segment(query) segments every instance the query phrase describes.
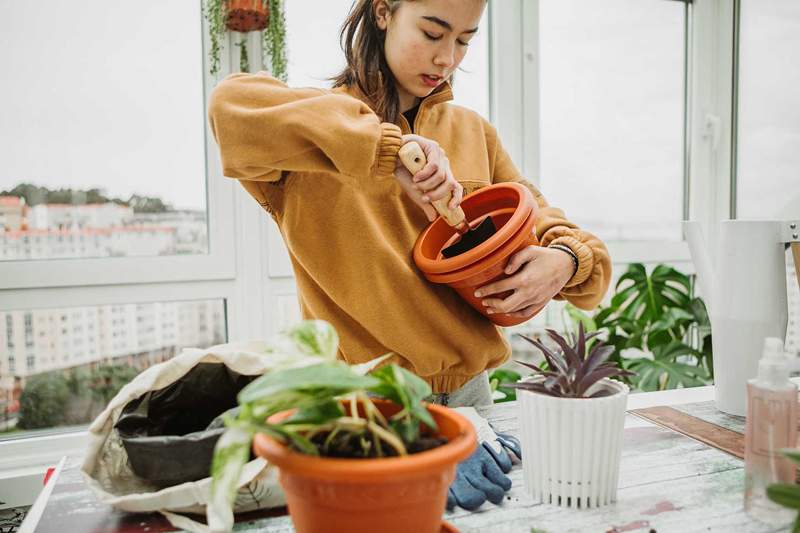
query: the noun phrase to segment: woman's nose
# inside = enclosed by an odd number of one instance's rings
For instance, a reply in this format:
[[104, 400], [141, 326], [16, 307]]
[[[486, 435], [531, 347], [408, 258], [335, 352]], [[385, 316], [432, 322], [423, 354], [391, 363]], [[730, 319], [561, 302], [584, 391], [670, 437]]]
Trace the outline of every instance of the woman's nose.
[[439, 67], [448, 68], [453, 67], [455, 48], [453, 43], [443, 43], [437, 50], [437, 52], [434, 58], [434, 64]]

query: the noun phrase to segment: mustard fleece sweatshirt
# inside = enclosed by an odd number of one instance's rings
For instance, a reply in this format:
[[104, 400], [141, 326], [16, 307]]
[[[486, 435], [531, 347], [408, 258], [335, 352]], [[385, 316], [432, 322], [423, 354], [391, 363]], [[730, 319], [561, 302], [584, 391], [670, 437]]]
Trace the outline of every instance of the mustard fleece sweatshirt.
[[[450, 287], [428, 283], [413, 263], [412, 250], [415, 240], [428, 223], [421, 209], [406, 196], [392, 175], [402, 135], [412, 131], [402, 115], [396, 124], [382, 123], [356, 88], [319, 89], [289, 87], [265, 73], [228, 75], [212, 92], [209, 109], [210, 125], [220, 150], [224, 176], [237, 179], [247, 191], [276, 221], [288, 248], [295, 274], [303, 317], [328, 320], [340, 334], [340, 357], [350, 363], [359, 363], [388, 352], [395, 352], [394, 360], [428, 381], [436, 393], [455, 391], [476, 374], [504, 363], [511, 350], [500, 329], [464, 302]], [[465, 187], [465, 195], [492, 183], [516, 181], [530, 188], [540, 207], [536, 229], [541, 245], [564, 244], [580, 259], [578, 269], [557, 298], [565, 298], [583, 310], [597, 306], [606, 291], [611, 277], [611, 264], [607, 249], [599, 239], [568, 221], [561, 210], [549, 206], [537, 188], [524, 180], [501, 145], [494, 126], [474, 112], [447, 102], [453, 98], [449, 85], [443, 84], [421, 102], [414, 126], [415, 133], [436, 140], [447, 153], [455, 178]]]

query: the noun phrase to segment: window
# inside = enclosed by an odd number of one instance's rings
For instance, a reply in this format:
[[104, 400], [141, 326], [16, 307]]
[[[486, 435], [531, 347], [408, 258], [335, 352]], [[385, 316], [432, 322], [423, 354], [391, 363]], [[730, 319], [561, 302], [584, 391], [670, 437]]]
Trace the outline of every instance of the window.
[[[201, 300], [215, 302], [214, 323], [204, 335], [169, 327], [170, 345], [190, 345], [227, 339], [228, 331], [238, 338], [263, 338], [267, 324], [261, 319], [262, 287], [249, 272], [262, 268], [257, 258], [236, 262], [236, 250], [258, 249], [258, 232], [233, 231], [244, 210], [234, 202], [246, 200], [244, 193], [222, 175], [216, 147], [205, 124], [207, 98], [216, 81], [208, 73], [208, 41], [202, 30], [201, 2], [167, 0], [145, 7], [90, 0], [78, 6], [0, 4], [0, 32], [9, 44], [0, 61], [6, 75], [0, 96], [20, 103], [0, 125], [0, 156], [6, 164], [0, 182], [0, 251], [0, 314], [7, 314], [5, 340], [0, 339], [0, 348], [17, 346], [17, 353], [0, 351], [0, 387], [18, 394], [29, 371], [28, 355], [34, 356], [32, 373], [45, 372], [45, 368], [76, 368], [113, 351], [109, 307]], [[54, 314], [44, 325], [33, 319], [34, 346], [21, 354], [24, 314], [72, 307], [105, 311], [92, 317]], [[0, 437], [0, 471], [22, 460], [30, 468], [51, 464], [58, 458], [40, 455], [9, 456]], [[52, 191], [62, 186], [74, 189], [65, 197], [30, 188], [26, 204], [10, 192], [24, 180]], [[58, 437], [52, 449], [60, 452], [84, 437], [74, 433]], [[75, 322], [90, 321], [99, 332], [92, 337], [72, 333]], [[130, 345], [134, 330], [113, 340], [120, 351]], [[118, 198], [127, 202], [134, 213], [97, 200]], [[72, 102], [62, 110], [75, 116], [58, 118], [51, 106]], [[135, 313], [120, 317], [122, 330], [135, 324]], [[43, 200], [66, 207], [33, 211]], [[151, 102], [167, 102], [170, 109], [160, 114]], [[117, 21], [125, 21], [125, 38], [120, 40]], [[171, 212], [152, 199], [156, 197], [174, 208]], [[230, 63], [223, 55], [221, 78]], [[135, 134], [124, 144], [125, 130]], [[53, 227], [34, 231], [33, 224]], [[245, 291], [243, 271], [249, 276]], [[248, 317], [229, 323], [230, 317]]]
[[[0, 59], [0, 69], [7, 74], [0, 88], [0, 99], [37, 104], [8, 106], [0, 126], [0, 159], [5, 167], [0, 180], [0, 219], [4, 220], [5, 231], [0, 233], [0, 248], [5, 249], [3, 260], [203, 254], [208, 253], [205, 172], [202, 56], [200, 46], [199, 2], [168, 1], [150, 5], [115, 4], [94, 0], [72, 5], [56, 3], [14, 3], [0, 8], [0, 31], [9, 43], [36, 43], [24, 47], [25, 53], [4, 53]], [[108, 22], [125, 20], [125, 46], [115, 46], [113, 55], [97, 42], [112, 43], [119, 39], [117, 26]], [[34, 246], [28, 237], [34, 237], [42, 244]]]
[[736, 214], [738, 218], [785, 219], [800, 217], [800, 93], [800, 62], [796, 53], [800, 48], [800, 3], [793, 0], [741, 0], [741, 10], [739, 55], [739, 78], [736, 186]]
[[659, 0], [606, 0], [599, 2], [572, 0], [543, 0], [539, 2], [540, 90], [540, 186], [551, 204], [564, 208], [570, 218], [606, 241], [677, 241], [681, 239], [680, 222], [683, 218], [683, 188], [685, 8], [684, 3]]
[[[800, 83], [800, 63], [793, 51], [800, 49], [800, 3], [792, 0], [742, 0], [739, 24], [740, 32], [738, 56], [738, 106], [736, 146], [737, 163], [734, 171], [733, 210], [736, 217], [750, 219], [800, 220], [800, 92], [796, 89]], [[800, 352], [800, 291], [792, 254], [786, 251], [786, 273], [789, 308], [789, 324], [786, 342], [787, 351]]]
[[[78, 6], [4, 3], [0, 8], [0, 33], [8, 38], [9, 52], [0, 57], [0, 67], [8, 74], [0, 89], [0, 98], [37, 104], [13, 106], [0, 126], [0, 157], [5, 163], [0, 188], [0, 290], [58, 286], [101, 286], [119, 284], [235, 279], [233, 233], [234, 183], [222, 177], [215, 145], [206, 126], [206, 99], [215, 81], [208, 73], [200, 2], [168, 0], [146, 7], [90, 0]], [[126, 40], [120, 41], [113, 20], [126, 22]]]
[[[226, 342], [225, 308], [222, 300], [202, 300], [74, 308], [73, 323], [80, 328], [55, 333], [48, 329], [39, 332], [35, 330], [49, 323], [50, 319], [64, 313], [64, 309], [13, 310], [2, 312], [7, 321], [16, 317], [31, 325], [32, 333], [45, 333], [45, 341], [38, 345], [36, 353], [26, 353], [25, 368], [16, 369], [13, 355], [0, 348], [0, 369], [8, 368], [8, 374], [0, 374], [0, 398], [13, 397], [18, 401], [18, 407], [5, 415], [7, 423], [4, 431], [37, 429], [86, 424], [93, 419], [120, 388], [143, 369], [172, 357], [184, 347], [205, 347]], [[113, 308], [153, 323], [166, 312], [187, 317], [179, 329], [174, 323], [170, 328], [150, 328], [146, 331], [132, 330], [118, 342], [112, 343], [89, 339], [94, 348], [88, 352], [82, 332], [90, 326], [101, 332], [112, 330], [116, 327], [103, 317]], [[100, 375], [113, 377], [109, 383], [98, 381]], [[36, 401], [24, 401], [26, 393]], [[0, 440], [4, 430], [0, 427]]]

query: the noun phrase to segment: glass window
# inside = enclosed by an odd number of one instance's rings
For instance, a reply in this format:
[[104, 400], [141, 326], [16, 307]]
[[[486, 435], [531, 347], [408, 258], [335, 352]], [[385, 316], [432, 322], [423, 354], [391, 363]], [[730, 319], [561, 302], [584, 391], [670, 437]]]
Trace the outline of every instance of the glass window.
[[540, 184], [543, 192], [552, 204], [562, 208], [572, 220], [608, 241], [653, 240], [680, 240], [683, 214], [683, 147], [685, 3], [659, 0], [540, 0]]
[[737, 204], [737, 218], [800, 218], [800, 94], [800, 62], [797, 52], [800, 48], [800, 3], [795, 0], [741, 0], [739, 62]]
[[5, 50], [0, 56], [0, 69], [4, 74], [0, 100], [26, 104], [5, 106], [0, 124], [0, 158], [3, 162], [0, 184], [0, 260], [200, 254], [207, 253], [203, 67], [200, 2], [165, 0], [157, 3], [86, 1], [74, 3], [54, 2], [0, 2], [0, 33]]
[[[0, 440], [5, 434], [26, 430], [86, 424], [96, 417], [113, 395], [139, 372], [152, 365], [170, 358], [185, 347], [205, 347], [226, 342], [225, 309], [223, 300], [204, 300], [57, 309], [17, 310], [1, 312], [7, 325], [16, 322], [30, 326], [35, 343], [24, 353], [24, 361], [0, 343]], [[63, 318], [71, 327], [59, 330], [50, 327]], [[98, 336], [88, 336], [86, 330], [98, 331]], [[112, 315], [121, 317], [112, 321]]]
[[[800, 63], [796, 52], [800, 47], [800, 4], [794, 0], [742, 0], [740, 15], [738, 122], [737, 142], [736, 218], [769, 219], [800, 219], [800, 113]], [[786, 268], [789, 308], [789, 324], [786, 342], [787, 350], [800, 353], [800, 291], [791, 254], [787, 251]]]
[[[349, 0], [330, 0], [316, 3], [311, 11], [304, 2], [286, 2], [287, 37], [289, 60], [289, 76], [288, 81], [290, 86], [305, 86], [330, 87], [328, 78], [340, 72], [344, 65], [344, 56], [339, 43], [339, 32], [353, 2]], [[488, 21], [488, 15], [484, 13], [478, 34], [471, 40], [468, 52], [455, 78], [454, 103], [468, 107], [489, 118]]]

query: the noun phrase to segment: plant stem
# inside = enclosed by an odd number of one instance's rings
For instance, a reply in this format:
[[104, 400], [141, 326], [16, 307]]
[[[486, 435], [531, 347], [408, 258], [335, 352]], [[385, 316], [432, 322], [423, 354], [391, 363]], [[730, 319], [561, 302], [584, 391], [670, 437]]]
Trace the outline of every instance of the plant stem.
[[373, 422], [367, 422], [367, 428], [374, 432], [383, 440], [392, 446], [399, 455], [404, 456], [408, 455], [406, 448], [402, 441], [392, 433], [388, 431], [379, 425]]

